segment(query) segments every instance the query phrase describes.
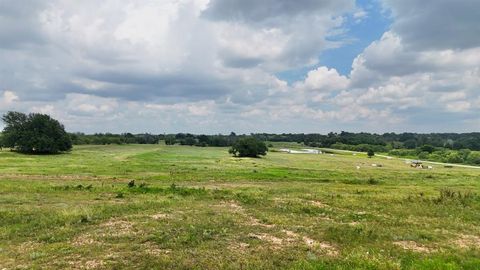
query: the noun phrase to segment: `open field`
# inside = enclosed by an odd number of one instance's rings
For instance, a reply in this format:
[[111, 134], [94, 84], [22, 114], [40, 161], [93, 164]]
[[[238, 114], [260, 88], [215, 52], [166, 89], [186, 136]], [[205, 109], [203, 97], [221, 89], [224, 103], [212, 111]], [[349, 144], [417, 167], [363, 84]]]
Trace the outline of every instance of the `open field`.
[[[461, 164], [455, 163], [449, 163], [433, 161], [425, 160], [419, 160], [418, 158], [414, 157], [397, 157], [388, 155], [388, 153], [382, 153], [378, 154], [378, 152], [375, 156], [383, 158], [391, 159], [408, 160], [415, 160], [419, 161], [423, 163], [445, 166], [457, 167], [466, 168], [480, 169], [480, 166], [470, 165]], [[321, 150], [328, 151], [335, 153], [341, 153], [360, 154], [365, 155], [365, 153], [356, 151], [343, 150], [327, 148], [321, 148]]]
[[[480, 269], [480, 196], [480, 171], [476, 169], [435, 166], [433, 170], [412, 169], [401, 160], [390, 160], [345, 154], [326, 155], [290, 154], [271, 152], [262, 159], [230, 158], [226, 148], [206, 148], [183, 146], [146, 145], [124, 145], [120, 146], [77, 146], [71, 153], [51, 156], [30, 156], [4, 151], [0, 151], [0, 269], [301, 269]], [[136, 184], [132, 188], [127, 185], [133, 178]], [[384, 167], [371, 167], [372, 163], [382, 164]]]

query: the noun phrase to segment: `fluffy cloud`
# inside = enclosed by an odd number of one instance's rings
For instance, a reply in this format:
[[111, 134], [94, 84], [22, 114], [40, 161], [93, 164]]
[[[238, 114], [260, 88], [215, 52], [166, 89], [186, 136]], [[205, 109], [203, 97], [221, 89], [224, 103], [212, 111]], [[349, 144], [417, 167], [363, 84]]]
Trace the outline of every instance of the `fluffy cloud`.
[[472, 48], [480, 46], [480, 25], [478, 22], [480, 6], [480, 2], [476, 0], [463, 0], [459, 1], [441, 0], [426, 0], [422, 1], [410, 0], [397, 1], [395, 0], [383, 0], [386, 7], [392, 11], [394, 19], [393, 30], [402, 37], [406, 45], [410, 46], [414, 50], [427, 50], [434, 49], [438, 50], [451, 49], [463, 49]]
[[[441, 114], [452, 121], [465, 122], [464, 128], [477, 122], [480, 109], [480, 48], [476, 10], [480, 10], [477, 1], [436, 1], [428, 6], [424, 2], [383, 0], [384, 8], [391, 10], [393, 21], [392, 28], [355, 58], [350, 75], [341, 75], [335, 68], [319, 65], [319, 55], [326, 49], [342, 45], [348, 18], [359, 24], [370, 16], [352, 0], [300, 1], [204, 0], [154, 1], [115, 0], [74, 2], [57, 0], [47, 2], [26, 0], [20, 4], [16, 1], [0, 1], [0, 113], [9, 110], [48, 112], [63, 121], [69, 129], [77, 131], [143, 132], [186, 131], [201, 133], [213, 133], [234, 130], [243, 132], [260, 131], [292, 132], [349, 129], [377, 131], [381, 128], [414, 129], [419, 114], [432, 116]], [[301, 81], [287, 83], [276, 76], [279, 72], [312, 67]]]
[[18, 100], [18, 97], [14, 92], [6, 90], [3, 93], [2, 103], [7, 104], [11, 104], [15, 101]]
[[220, 44], [220, 55], [225, 65], [231, 67], [259, 67], [265, 70], [276, 71], [302, 66], [308, 64], [312, 65], [318, 63], [318, 54], [329, 45], [325, 38], [332, 34], [333, 30], [342, 25], [343, 19], [340, 15], [353, 10], [355, 6], [353, 1], [349, 0], [333, 1], [314, 1], [310, 0], [292, 1], [269, 1], [233, 0], [221, 1], [213, 0], [208, 5], [202, 16], [216, 22], [216, 27], [219, 32]]
[[314, 91], [322, 91], [327, 92], [346, 89], [350, 81], [344, 76], [339, 75], [335, 69], [331, 69], [323, 66], [308, 72], [306, 79], [302, 82], [296, 85], [297, 87], [306, 89]]

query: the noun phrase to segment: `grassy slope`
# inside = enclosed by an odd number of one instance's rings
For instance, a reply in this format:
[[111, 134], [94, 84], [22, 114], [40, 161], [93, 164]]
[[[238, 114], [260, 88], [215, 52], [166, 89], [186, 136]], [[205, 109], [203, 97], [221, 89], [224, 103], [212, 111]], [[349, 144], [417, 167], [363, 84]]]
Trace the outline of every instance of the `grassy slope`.
[[[279, 269], [350, 269], [354, 268], [375, 269], [480, 269], [480, 199], [470, 194], [480, 191], [480, 176], [478, 170], [436, 167], [432, 170], [412, 169], [401, 161], [380, 159], [349, 155], [294, 155], [273, 152], [261, 159], [239, 159], [229, 157], [225, 148], [202, 148], [175, 146], [128, 145], [124, 146], [79, 146], [70, 154], [51, 156], [27, 156], [5, 151], [0, 152], [0, 269], [33, 268], [62, 269], [66, 268], [171, 269]], [[456, 195], [440, 197], [440, 190], [445, 188], [467, 195], [460, 198]], [[136, 179], [137, 187], [128, 189], [127, 184], [130, 179]], [[371, 167], [370, 163], [382, 163], [382, 168]], [[138, 187], [139, 183], [146, 183], [147, 187]]]

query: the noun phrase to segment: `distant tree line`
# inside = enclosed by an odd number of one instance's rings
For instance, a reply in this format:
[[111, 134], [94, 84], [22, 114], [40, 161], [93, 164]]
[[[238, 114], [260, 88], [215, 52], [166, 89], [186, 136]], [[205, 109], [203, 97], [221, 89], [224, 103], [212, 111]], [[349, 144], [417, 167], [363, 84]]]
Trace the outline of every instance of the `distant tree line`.
[[388, 152], [395, 149], [401, 149], [416, 150], [426, 146], [435, 149], [441, 148], [454, 150], [467, 149], [475, 151], [480, 151], [480, 132], [470, 133], [432, 133], [428, 134], [408, 133], [389, 133], [381, 134], [344, 132], [323, 134], [305, 134], [301, 133], [293, 134], [281, 134], [259, 133], [244, 135], [238, 135], [233, 132], [227, 135], [199, 135], [187, 133], [167, 134], [154, 135], [152, 134], [137, 134], [125, 133], [121, 134], [101, 133], [94, 134], [72, 133], [70, 134], [73, 144], [156, 144], [163, 140], [168, 145], [178, 144], [182, 145], [228, 147], [231, 146], [240, 138], [250, 136], [262, 141], [277, 142], [296, 142], [312, 147], [323, 147], [366, 152], [370, 149], [376, 152]]
[[261, 137], [266, 140], [276, 142], [294, 142], [303, 143], [306, 145], [314, 147], [332, 147], [344, 145], [357, 146], [360, 148], [367, 146], [377, 146], [380, 150], [401, 149], [415, 149], [424, 145], [429, 145], [435, 147], [441, 147], [454, 150], [465, 149], [480, 151], [480, 132], [468, 133], [432, 133], [428, 134], [408, 133], [386, 133], [382, 134], [362, 133], [354, 133], [341, 131], [341, 133], [328, 133], [327, 135], [319, 134], [254, 134], [257, 138]]
[[104, 133], [87, 134], [81, 133], [70, 133], [71, 139], [74, 145], [98, 145], [121, 144], [158, 144], [161, 139], [163, 139], [163, 135], [154, 135], [146, 133], [144, 134], [138, 134], [124, 133], [120, 134]]

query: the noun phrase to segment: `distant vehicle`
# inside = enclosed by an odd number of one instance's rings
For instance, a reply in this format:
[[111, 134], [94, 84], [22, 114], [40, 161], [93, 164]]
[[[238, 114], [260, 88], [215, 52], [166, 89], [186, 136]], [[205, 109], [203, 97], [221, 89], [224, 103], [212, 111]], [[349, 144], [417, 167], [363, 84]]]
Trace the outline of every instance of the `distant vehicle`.
[[422, 168], [424, 167], [421, 161], [417, 160], [413, 160], [410, 165], [411, 167], [416, 168]]

